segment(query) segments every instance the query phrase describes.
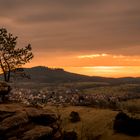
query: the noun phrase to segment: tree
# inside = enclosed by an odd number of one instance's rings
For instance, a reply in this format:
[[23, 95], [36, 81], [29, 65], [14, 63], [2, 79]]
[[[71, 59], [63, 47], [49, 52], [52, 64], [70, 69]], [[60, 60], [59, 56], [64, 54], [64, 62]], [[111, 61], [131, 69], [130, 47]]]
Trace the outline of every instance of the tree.
[[18, 68], [19, 68], [23, 65], [29, 62], [30, 62], [30, 61], [33, 57], [32, 49], [30, 44], [29, 44], [23, 48], [16, 48], [17, 42], [17, 36], [13, 36], [10, 32], [9, 34], [5, 28], [1, 28], [0, 31], [0, 67], [2, 71], [4, 76], [4, 80], [7, 82], [11, 81], [10, 80], [11, 72]]

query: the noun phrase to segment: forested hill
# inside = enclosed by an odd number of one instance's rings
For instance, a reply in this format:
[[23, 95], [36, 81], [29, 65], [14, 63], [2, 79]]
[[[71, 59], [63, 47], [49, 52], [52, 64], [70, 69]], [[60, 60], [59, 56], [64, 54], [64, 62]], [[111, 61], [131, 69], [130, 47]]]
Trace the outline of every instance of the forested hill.
[[[94, 76], [88, 76], [74, 73], [68, 72], [60, 68], [56, 68], [54, 69], [46, 67], [41, 66], [37, 66], [37, 67], [28, 68], [24, 68], [25, 73], [30, 77], [30, 79], [26, 78], [20, 78], [17, 80], [22, 81], [28, 81], [42, 83], [46, 83], [53, 82], [57, 83], [62, 82], [92, 82], [90, 81], [97, 82], [105, 82], [113, 84], [126, 83], [140, 83], [140, 77], [136, 78], [131, 77], [117, 78], [109, 78]], [[4, 75], [1, 75], [1, 79], [2, 77]]]

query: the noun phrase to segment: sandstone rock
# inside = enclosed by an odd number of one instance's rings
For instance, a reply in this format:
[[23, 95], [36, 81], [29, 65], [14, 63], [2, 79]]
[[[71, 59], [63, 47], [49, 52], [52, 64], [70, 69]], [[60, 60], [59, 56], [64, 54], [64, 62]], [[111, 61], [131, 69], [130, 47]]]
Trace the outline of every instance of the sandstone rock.
[[5, 82], [0, 81], [0, 98], [1, 102], [6, 102], [4, 101], [8, 100], [7, 96], [9, 93], [11, 89], [10, 85], [9, 85]]
[[55, 133], [54, 137], [53, 135], [53, 140], [62, 140], [62, 134], [61, 133], [57, 131], [57, 133]]
[[17, 140], [17, 138], [16, 137], [12, 137], [7, 140]]
[[78, 138], [77, 133], [74, 131], [64, 131], [63, 138], [63, 140], [77, 140]]
[[4, 111], [0, 111], [0, 122], [6, 118], [14, 115], [16, 113], [14, 112]]
[[0, 129], [2, 132], [8, 130], [9, 130], [16, 127], [20, 126], [26, 123], [28, 123], [29, 119], [28, 121], [28, 117], [26, 113], [24, 112], [22, 113], [20, 113], [15, 115], [11, 117], [8, 117], [1, 122], [0, 125]]
[[35, 126], [34, 128], [24, 133], [22, 138], [20, 139], [23, 140], [34, 140], [43, 139], [48, 140], [52, 137], [53, 131], [53, 129], [49, 127], [45, 126]]
[[35, 123], [36, 123], [40, 125], [49, 125], [57, 121], [57, 115], [54, 113], [45, 111], [45, 110], [38, 109], [32, 108], [27, 108], [26, 111], [28, 115], [29, 119], [30, 119]]
[[[57, 140], [55, 139], [60, 140], [59, 138], [61, 137], [59, 129], [58, 120], [58, 118], [56, 114], [51, 111], [30, 107], [20, 106], [19, 108], [19, 105], [7, 104], [0, 104], [0, 140]], [[10, 111], [11, 109], [11, 113]]]

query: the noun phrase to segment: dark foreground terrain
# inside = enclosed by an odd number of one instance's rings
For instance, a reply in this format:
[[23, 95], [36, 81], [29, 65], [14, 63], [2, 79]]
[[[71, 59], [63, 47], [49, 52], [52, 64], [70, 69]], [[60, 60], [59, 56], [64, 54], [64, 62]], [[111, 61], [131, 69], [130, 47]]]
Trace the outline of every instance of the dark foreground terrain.
[[[123, 132], [120, 128], [126, 127], [130, 127], [130, 132], [134, 132], [131, 128], [131, 124], [126, 124], [129, 120], [128, 116], [124, 115], [125, 117], [118, 115], [120, 111], [115, 111], [108, 109], [98, 109], [90, 107], [81, 107], [71, 106], [65, 107], [59, 106], [46, 106], [42, 108], [38, 107], [24, 106], [26, 105], [9, 103], [7, 104], [0, 104], [0, 140], [74, 140], [73, 138], [76, 140], [111, 140], [109, 139], [118, 140], [139, 140], [140, 136], [140, 131], [138, 128], [136, 135], [127, 134]], [[76, 121], [71, 121], [70, 117], [71, 112], [77, 112], [80, 118]], [[135, 114], [135, 117], [133, 116], [134, 121], [138, 120], [139, 123], [139, 114]], [[133, 125], [132, 127], [133, 129], [140, 127], [137, 125]], [[64, 137], [65, 133], [70, 133], [72, 135]], [[75, 131], [76, 137], [71, 137]]]
[[10, 84], [11, 88], [5, 83], [1, 83], [0, 94], [0, 140], [111, 140], [140, 140], [140, 88], [139, 84], [123, 84], [111, 85], [107, 83], [93, 82], [62, 83], [57, 84], [41, 83], [40, 84], [34, 83], [21, 83], [15, 84]]
[[22, 106], [18, 104], [1, 104], [0, 107], [0, 140], [54, 140], [58, 139], [61, 135], [59, 125], [58, 117], [56, 114], [49, 110], [45, 110], [38, 108], [28, 107]]

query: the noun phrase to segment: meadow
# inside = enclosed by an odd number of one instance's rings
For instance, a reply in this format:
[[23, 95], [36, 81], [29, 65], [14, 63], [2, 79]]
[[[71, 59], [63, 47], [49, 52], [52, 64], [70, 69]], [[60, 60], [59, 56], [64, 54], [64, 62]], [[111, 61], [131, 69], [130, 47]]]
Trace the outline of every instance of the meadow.
[[[139, 140], [140, 137], [134, 137], [123, 134], [117, 133], [114, 132], [113, 127], [113, 122], [118, 111], [114, 111], [109, 109], [100, 109], [89, 107], [72, 106], [64, 107], [48, 106], [43, 107], [46, 109], [50, 109], [59, 114], [60, 114], [62, 123], [61, 126], [63, 131], [71, 131], [73, 130], [78, 133], [78, 140], [118, 140]], [[73, 123], [70, 120], [70, 116], [69, 116], [72, 111], [78, 112], [80, 116], [81, 120], [79, 122]]]
[[[115, 117], [118, 112], [122, 111], [128, 114], [132, 117], [136, 118], [140, 118], [140, 99], [135, 95], [140, 95], [140, 86], [137, 84], [133, 84], [113, 85], [114, 86], [107, 84], [109, 83], [90, 83], [86, 82], [86, 83], [67, 84], [63, 84], [67, 87], [72, 87], [74, 84], [74, 87], [82, 92], [82, 94], [103, 94], [112, 96], [121, 96], [126, 97], [124, 96], [128, 93], [133, 96], [131, 96], [128, 100], [128, 98], [118, 103], [118, 108], [116, 109], [95, 107], [83, 106], [50, 106], [46, 105], [45, 108], [53, 110], [58, 114], [60, 114], [62, 122], [62, 127], [63, 131], [68, 131], [73, 130], [77, 132], [78, 134], [78, 140], [119, 140], [138, 140], [140, 137], [136, 137], [125, 135], [126, 134], [116, 133], [113, 129], [113, 124]], [[79, 122], [73, 123], [70, 120], [70, 113], [73, 111], [78, 112], [81, 119]]]

